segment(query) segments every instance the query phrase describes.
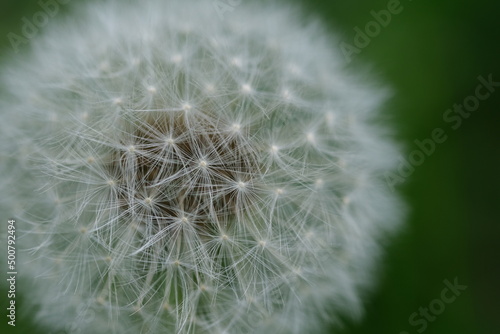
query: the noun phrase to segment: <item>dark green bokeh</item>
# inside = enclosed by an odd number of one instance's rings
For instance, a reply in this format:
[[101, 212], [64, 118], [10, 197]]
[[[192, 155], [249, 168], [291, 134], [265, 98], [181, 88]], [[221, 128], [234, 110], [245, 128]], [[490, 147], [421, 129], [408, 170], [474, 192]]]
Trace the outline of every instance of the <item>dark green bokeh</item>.
[[[400, 190], [406, 198], [410, 208], [407, 224], [388, 247], [376, 292], [368, 298], [366, 316], [360, 324], [348, 323], [343, 333], [382, 333], [386, 334], [417, 333], [421, 326], [412, 326], [409, 322], [410, 315], [440, 297], [444, 279], [452, 282], [457, 277], [459, 283], [469, 287], [428, 325], [424, 333], [483, 334], [499, 332], [500, 268], [498, 259], [500, 227], [495, 205], [499, 198], [500, 178], [498, 174], [500, 125], [499, 107], [500, 89], [480, 104], [479, 108], [455, 130], [442, 120], [444, 112], [474, 93], [480, 75], [487, 78], [491, 73], [495, 81], [500, 81], [500, 3], [487, 0], [460, 1], [401, 0], [402, 12], [392, 16], [391, 22], [381, 30], [350, 64], [353, 69], [371, 67], [375, 75], [393, 87], [395, 94], [387, 106], [387, 114], [398, 129], [398, 139], [406, 145], [405, 158], [416, 148], [414, 141], [429, 138], [434, 128], [442, 128], [448, 137], [413, 173]], [[336, 1], [304, 0], [306, 10], [322, 18], [340, 40], [353, 45], [356, 26], [363, 30], [368, 22], [373, 21], [370, 11], [386, 9], [388, 1], [372, 0], [340, 0]], [[9, 32], [21, 34], [22, 16], [30, 17], [41, 9], [36, 1], [2, 0], [0, 7], [0, 57], [9, 56], [11, 47], [7, 38]], [[0, 322], [0, 333], [39, 333], [29, 318], [18, 311], [18, 327], [14, 330], [6, 325], [6, 317]], [[6, 295], [2, 290], [1, 306], [4, 310]], [[23, 291], [23, 298], [29, 298], [29, 291]], [[18, 298], [20, 308], [23, 300]]]

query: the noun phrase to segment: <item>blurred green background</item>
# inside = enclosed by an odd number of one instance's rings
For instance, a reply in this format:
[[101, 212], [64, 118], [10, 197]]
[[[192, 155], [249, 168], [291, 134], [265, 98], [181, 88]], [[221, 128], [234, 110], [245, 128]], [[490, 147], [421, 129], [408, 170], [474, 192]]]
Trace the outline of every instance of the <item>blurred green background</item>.
[[[414, 172], [400, 188], [410, 207], [407, 223], [387, 248], [377, 290], [366, 301], [366, 314], [361, 323], [348, 322], [342, 333], [427, 334], [487, 334], [500, 333], [500, 227], [498, 218], [500, 179], [499, 173], [500, 151], [500, 88], [487, 99], [455, 130], [442, 119], [445, 111], [474, 94], [479, 75], [487, 78], [491, 74], [494, 81], [500, 81], [500, 2], [487, 0], [461, 1], [401, 0], [399, 13], [392, 16], [389, 24], [371, 37], [368, 45], [352, 56], [351, 68], [370, 67], [374, 75], [394, 88], [395, 96], [387, 105], [386, 112], [398, 130], [397, 137], [406, 147], [404, 158], [417, 148], [414, 141], [428, 139], [435, 128], [443, 128], [447, 137]], [[340, 41], [354, 46], [355, 26], [364, 31], [367, 24], [375, 19], [370, 12], [388, 9], [388, 1], [372, 0], [303, 0], [306, 10], [323, 19]], [[0, 0], [0, 58], [13, 56], [7, 34], [11, 32], [21, 35], [22, 17], [30, 18], [41, 9], [37, 0]], [[436, 306], [445, 287], [444, 280], [452, 282], [456, 279], [468, 288], [440, 314], [431, 319], [424, 331], [421, 321], [417, 326], [411, 325], [408, 318], [422, 307]], [[39, 333], [27, 314], [18, 311], [18, 327], [14, 330], [6, 325], [5, 314], [0, 325], [0, 333]], [[2, 310], [6, 304], [6, 293], [2, 292]], [[29, 291], [24, 291], [24, 298], [29, 298]], [[24, 300], [18, 299], [20, 309]], [[30, 46], [22, 45], [21, 52]], [[415, 320], [426, 318], [419, 315]]]

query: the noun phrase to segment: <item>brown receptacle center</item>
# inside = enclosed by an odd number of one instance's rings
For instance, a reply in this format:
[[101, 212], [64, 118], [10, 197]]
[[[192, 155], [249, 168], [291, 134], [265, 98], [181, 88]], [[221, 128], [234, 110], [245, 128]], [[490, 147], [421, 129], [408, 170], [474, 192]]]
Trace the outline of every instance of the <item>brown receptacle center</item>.
[[233, 221], [235, 216], [248, 209], [243, 206], [249, 202], [240, 200], [242, 191], [250, 192], [254, 177], [260, 169], [255, 154], [241, 126], [220, 120], [214, 120], [206, 116], [202, 118], [188, 117], [184, 112], [160, 114], [136, 125], [133, 133], [132, 144], [123, 142], [125, 149], [115, 152], [112, 162], [109, 167], [113, 174], [118, 176], [116, 187], [120, 209], [140, 224], [152, 225], [154, 230], [160, 229], [166, 224], [177, 222], [191, 222], [202, 228], [210, 229], [210, 223], [225, 225]]

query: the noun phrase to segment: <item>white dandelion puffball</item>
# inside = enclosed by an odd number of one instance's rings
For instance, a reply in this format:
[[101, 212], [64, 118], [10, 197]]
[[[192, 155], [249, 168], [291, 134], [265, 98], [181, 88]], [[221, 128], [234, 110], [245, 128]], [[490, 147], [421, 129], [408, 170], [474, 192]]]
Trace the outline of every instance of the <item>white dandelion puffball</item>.
[[16, 218], [19, 247], [27, 251], [19, 254], [19, 290], [33, 306], [35, 321], [50, 333], [287, 333], [323, 333], [326, 323], [338, 323], [342, 317], [357, 317], [361, 312], [364, 293], [375, 282], [374, 271], [381, 245], [401, 219], [399, 200], [384, 182], [383, 174], [395, 167], [398, 149], [377, 122], [377, 111], [387, 95], [344, 68], [342, 56], [320, 24], [303, 22], [299, 11], [280, 5], [262, 2], [234, 2], [233, 7], [222, 7], [221, 1], [89, 1], [66, 19], [55, 17], [23, 53], [3, 67], [1, 79], [1, 190], [1, 216]]

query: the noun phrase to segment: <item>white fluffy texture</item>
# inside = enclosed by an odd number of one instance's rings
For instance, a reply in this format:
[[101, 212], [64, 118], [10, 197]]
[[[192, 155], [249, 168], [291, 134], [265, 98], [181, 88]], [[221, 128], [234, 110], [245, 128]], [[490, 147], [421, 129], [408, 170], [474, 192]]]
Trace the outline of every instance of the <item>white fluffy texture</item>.
[[3, 195], [0, 217], [17, 217], [20, 242], [31, 254], [18, 267], [22, 281], [32, 276], [35, 285], [18, 288], [38, 307], [36, 319], [55, 332], [61, 328], [74, 333], [319, 333], [324, 320], [337, 322], [340, 315], [357, 316], [361, 311], [361, 293], [373, 283], [373, 270], [382, 240], [401, 220], [397, 201], [380, 179], [382, 173], [393, 168], [397, 151], [372, 119], [385, 94], [363, 85], [341, 67], [341, 57], [318, 25], [302, 25], [295, 11], [269, 4], [242, 4], [219, 20], [211, 1], [94, 2], [79, 9], [78, 17], [64, 22], [56, 20], [32, 45], [33, 53], [10, 66], [1, 79], [7, 94], [1, 112], [2, 174], [0, 185]]

